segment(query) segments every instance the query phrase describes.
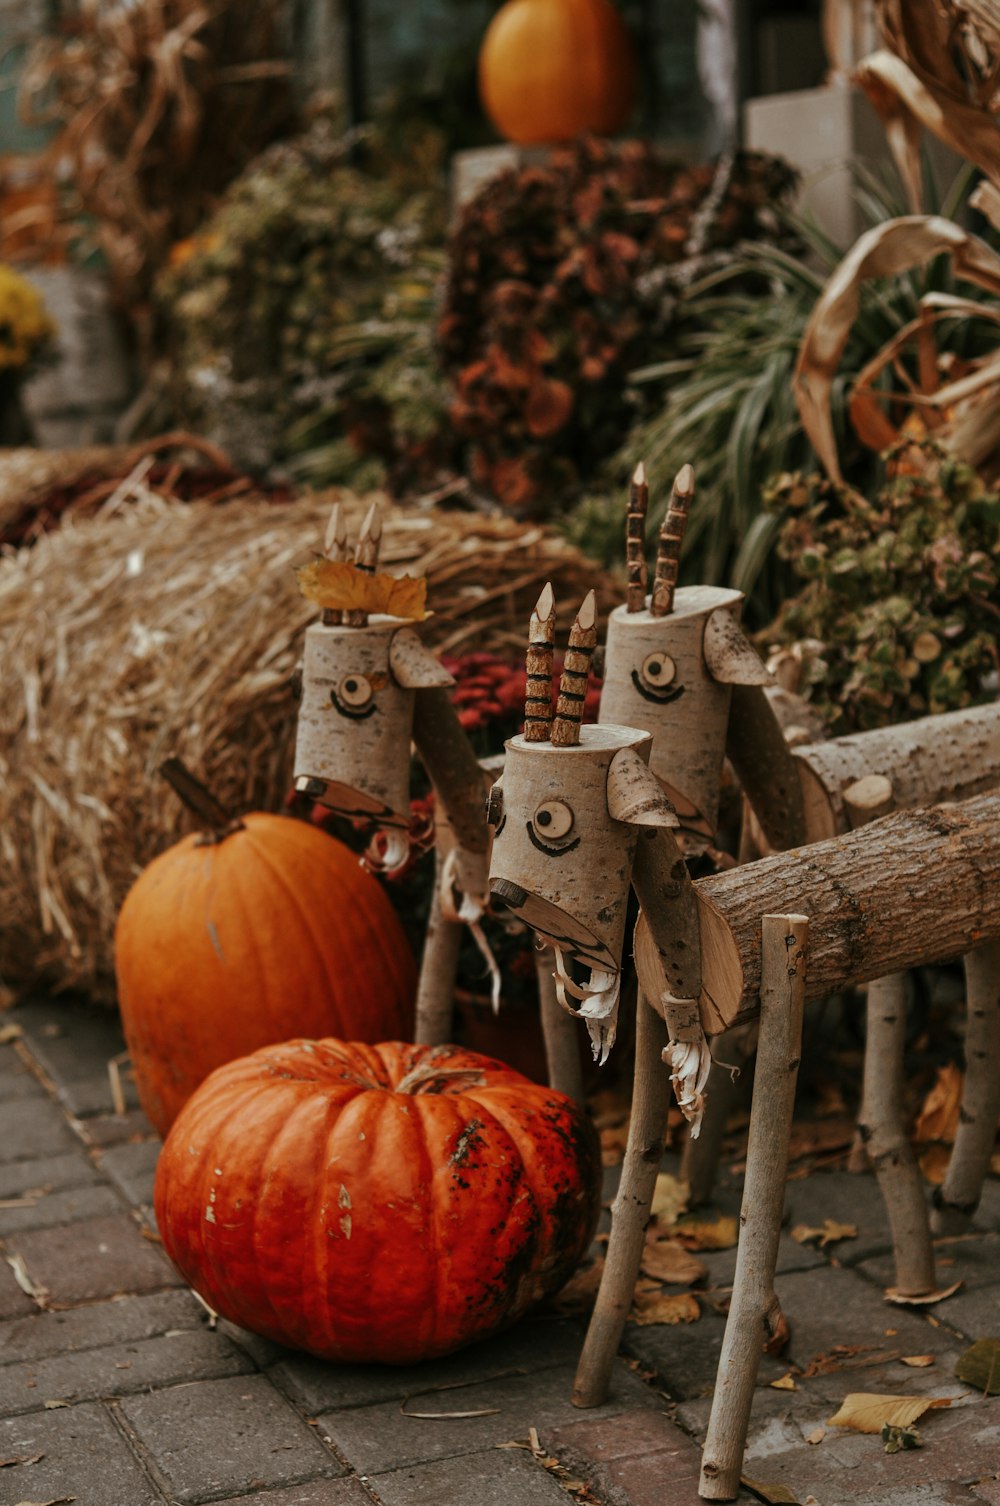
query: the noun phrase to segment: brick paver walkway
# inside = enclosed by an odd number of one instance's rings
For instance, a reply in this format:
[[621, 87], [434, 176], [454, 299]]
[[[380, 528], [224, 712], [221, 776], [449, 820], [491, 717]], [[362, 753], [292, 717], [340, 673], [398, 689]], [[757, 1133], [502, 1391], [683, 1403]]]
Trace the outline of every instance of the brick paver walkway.
[[[0, 1049], [0, 1375], [0, 1504], [69, 1502], [79, 1506], [379, 1506], [568, 1506], [581, 1480], [604, 1506], [695, 1506], [699, 1457], [724, 1321], [707, 1299], [700, 1321], [687, 1327], [630, 1327], [607, 1406], [581, 1414], [567, 1400], [582, 1327], [556, 1314], [540, 1314], [493, 1341], [419, 1368], [337, 1367], [288, 1352], [222, 1322], [216, 1329], [173, 1271], [156, 1241], [150, 1205], [158, 1143], [134, 1103], [121, 1118], [113, 1114], [105, 1063], [123, 1047], [115, 1020], [68, 1003], [41, 1001], [0, 1017], [24, 1034]], [[965, 1281], [961, 1293], [928, 1312], [887, 1307], [881, 1295], [890, 1274], [884, 1216], [873, 1180], [833, 1173], [789, 1183], [787, 1204], [792, 1224], [841, 1217], [859, 1225], [859, 1239], [835, 1246], [836, 1260], [783, 1237], [778, 1290], [792, 1330], [788, 1351], [761, 1366], [746, 1474], [826, 1506], [1000, 1504], [1000, 1401], [966, 1395], [951, 1373], [957, 1355], [974, 1338], [1000, 1335], [1000, 1182], [990, 1182], [977, 1235], [939, 1248], [943, 1277]], [[961, 1397], [960, 1405], [925, 1416], [923, 1449], [888, 1457], [878, 1439], [824, 1428], [842, 1397], [851, 1390]], [[836, 1345], [870, 1345], [843, 1369], [798, 1380], [794, 1393], [768, 1384]], [[734, 1251], [703, 1255], [716, 1290], [731, 1281]], [[548, 1469], [526, 1448], [531, 1427], [562, 1471]], [[934, 1366], [908, 1370], [900, 1356], [934, 1354]], [[455, 1410], [485, 1414], [441, 1420], [405, 1414]], [[731, 1188], [719, 1200], [734, 1212], [739, 1198]]]

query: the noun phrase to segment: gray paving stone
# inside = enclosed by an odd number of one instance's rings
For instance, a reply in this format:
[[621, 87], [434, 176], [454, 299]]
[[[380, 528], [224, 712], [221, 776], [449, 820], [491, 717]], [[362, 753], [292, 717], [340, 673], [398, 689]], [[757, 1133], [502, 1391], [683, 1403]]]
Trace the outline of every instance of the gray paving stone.
[[910, 1310], [886, 1304], [881, 1291], [853, 1271], [828, 1267], [788, 1274], [780, 1279], [775, 1288], [792, 1333], [785, 1356], [804, 1368], [815, 1357], [828, 1351], [832, 1344], [886, 1347], [908, 1354], [936, 1353], [954, 1345], [953, 1338]]
[[120, 1115], [113, 1113], [99, 1113], [85, 1118], [82, 1122], [83, 1135], [87, 1143], [95, 1147], [104, 1148], [156, 1138], [155, 1132], [141, 1109], [133, 1108]]
[[946, 1301], [936, 1305], [932, 1310], [937, 1320], [971, 1342], [984, 1337], [1000, 1337], [1000, 1284], [967, 1292], [960, 1291]]
[[[13, 1017], [23, 1030], [25, 1044], [54, 1084], [63, 1103], [76, 1116], [111, 1113], [114, 1107], [107, 1067], [108, 1061], [126, 1049], [119, 1019], [114, 1011], [98, 1008], [82, 1001], [39, 1000], [18, 1006]], [[121, 1082], [128, 1107], [137, 1107], [138, 1097], [130, 1074], [123, 1072]]]
[[[1000, 1284], [1000, 1233], [983, 1231], [958, 1238], [935, 1240], [934, 1249], [938, 1285], [944, 1289], [960, 1279], [964, 1293]], [[858, 1268], [878, 1286], [887, 1287], [894, 1284], [895, 1274], [891, 1253], [862, 1262]], [[948, 1299], [945, 1303], [931, 1309], [938, 1318], [946, 1318], [953, 1299]]]
[[189, 1330], [139, 1341], [6, 1365], [0, 1369], [0, 1414], [9, 1415], [38, 1409], [52, 1398], [73, 1403], [101, 1398], [111, 1398], [185, 1382], [247, 1373], [252, 1367], [247, 1357], [220, 1334], [203, 1331]]
[[342, 1476], [348, 1471], [325, 1449], [313, 1429], [300, 1419], [264, 1376], [249, 1376], [181, 1385], [146, 1396], [128, 1398], [120, 1403], [121, 1411], [168, 1484], [172, 1500], [181, 1506], [230, 1493]]
[[541, 1317], [524, 1321], [505, 1333], [440, 1360], [413, 1367], [334, 1365], [302, 1355], [287, 1356], [272, 1371], [275, 1379], [297, 1403], [310, 1412], [333, 1408], [365, 1406], [373, 1403], [399, 1399], [436, 1386], [475, 1384], [515, 1371], [531, 1372], [576, 1362], [583, 1343], [583, 1330], [570, 1320]]
[[566, 1506], [571, 1499], [548, 1472], [523, 1450], [488, 1450], [377, 1475], [373, 1482], [379, 1500], [386, 1506]]
[[4, 1498], [9, 1501], [32, 1500], [43, 1502], [69, 1495], [77, 1506], [163, 1506], [166, 1498], [154, 1488], [104, 1408], [99, 1404], [87, 1404], [75, 1407], [36, 1413], [0, 1422], [0, 1457], [43, 1455], [37, 1464], [4, 1470], [3, 1488], [16, 1492]]
[[15, 1279], [11, 1268], [6, 1259], [0, 1257], [0, 1319], [15, 1318], [36, 1312], [36, 1305], [22, 1290]]
[[583, 1477], [606, 1506], [665, 1506], [698, 1506], [697, 1488], [701, 1456], [699, 1447], [669, 1418], [647, 1408], [615, 1419], [613, 1426], [589, 1420], [585, 1412], [581, 1421], [546, 1431], [543, 1446], [569, 1468], [573, 1476]]
[[[721, 1350], [725, 1319], [715, 1312], [703, 1307], [701, 1318], [693, 1324], [640, 1326], [630, 1323], [626, 1325], [621, 1346], [624, 1353], [636, 1359], [656, 1375], [669, 1396], [676, 1400], [691, 1399], [710, 1394], [713, 1389]], [[760, 1370], [760, 1380], [765, 1383], [786, 1373], [789, 1363], [786, 1357], [778, 1359], [763, 1355]]]
[[19, 1099], [8, 1103], [0, 1102], [0, 1162], [5, 1163], [22, 1161], [60, 1154], [73, 1148], [77, 1143], [60, 1109], [48, 1097]]
[[99, 1160], [100, 1170], [115, 1183], [132, 1206], [151, 1206], [156, 1165], [159, 1157], [160, 1145], [158, 1139], [116, 1146], [103, 1152]]
[[205, 1311], [187, 1290], [172, 1290], [51, 1312], [33, 1312], [32, 1316], [13, 1320], [0, 1326], [0, 1365], [100, 1348], [116, 1343], [134, 1342], [173, 1330], [201, 1330], [205, 1325]]
[[0, 1238], [4, 1238], [23, 1230], [39, 1229], [121, 1211], [121, 1200], [110, 1187], [99, 1183], [61, 1191], [45, 1193], [30, 1201], [30, 1206], [0, 1208]]
[[32, 1189], [60, 1190], [96, 1183], [99, 1179], [98, 1173], [82, 1148], [60, 1155], [12, 1163], [0, 1166], [0, 1199], [16, 1198]]
[[0, 1101], [9, 1102], [26, 1098], [45, 1096], [45, 1091], [36, 1077], [25, 1064], [12, 1045], [0, 1046]]
[[[325, 1434], [360, 1475], [373, 1475], [415, 1464], [484, 1450], [513, 1439], [526, 1438], [530, 1425], [542, 1429], [579, 1419], [579, 1413], [570, 1402], [575, 1367], [564, 1366], [521, 1376], [512, 1376], [445, 1391], [424, 1389], [407, 1399], [407, 1412], [489, 1411], [490, 1415], [428, 1420], [404, 1414], [398, 1401], [322, 1414], [319, 1420]], [[656, 1406], [659, 1399], [623, 1366], [616, 1366], [608, 1403], [591, 1415], [608, 1419], [635, 1407]]]
[[[766, 1457], [769, 1453], [780, 1452], [794, 1445], [799, 1446], [807, 1435], [819, 1424], [824, 1424], [840, 1402], [834, 1401], [826, 1387], [829, 1378], [824, 1376], [807, 1380], [799, 1379], [795, 1392], [774, 1389], [768, 1385], [759, 1385], [754, 1389], [747, 1446], [752, 1457]], [[678, 1404], [676, 1414], [678, 1420], [692, 1436], [702, 1442], [706, 1435], [713, 1397], [706, 1396]], [[867, 1389], [867, 1380], [860, 1382], [856, 1379], [848, 1389]]]
[[298, 1485], [291, 1488], [226, 1498], [213, 1506], [373, 1506], [373, 1497], [355, 1477], [338, 1480], [329, 1480]]
[[789, 1230], [799, 1223], [818, 1228], [826, 1218], [857, 1225], [858, 1238], [838, 1242], [835, 1248], [836, 1259], [844, 1266], [855, 1265], [891, 1248], [888, 1218], [879, 1188], [873, 1174], [853, 1174], [846, 1172], [822, 1172], [787, 1184], [785, 1200], [785, 1225]]
[[[828, 1264], [825, 1259], [813, 1245], [800, 1244], [790, 1238], [788, 1234], [782, 1233], [779, 1243], [776, 1271], [778, 1275]], [[696, 1252], [698, 1258], [707, 1268], [709, 1273], [706, 1285], [710, 1287], [731, 1286], [734, 1278], [737, 1253], [737, 1247], [725, 1250]]]
[[124, 1293], [140, 1293], [182, 1284], [180, 1278], [157, 1246], [144, 1239], [130, 1216], [124, 1212], [65, 1226], [14, 1234], [6, 1242], [10, 1250], [21, 1254], [34, 1281], [47, 1289], [56, 1305], [69, 1305]]

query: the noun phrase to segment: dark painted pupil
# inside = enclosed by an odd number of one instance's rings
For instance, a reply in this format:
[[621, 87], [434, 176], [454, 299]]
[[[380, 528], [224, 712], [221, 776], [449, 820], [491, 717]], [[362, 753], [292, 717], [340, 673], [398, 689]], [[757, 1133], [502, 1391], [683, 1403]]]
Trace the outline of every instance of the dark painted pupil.
[[347, 692], [352, 693], [357, 689], [357, 681], [353, 679], [349, 679], [345, 681], [345, 688]]
[[552, 816], [550, 812], [546, 811], [541, 811], [538, 816], [538, 824], [541, 826], [546, 826], [551, 824]]
[[649, 664], [648, 669], [648, 673], [655, 675], [661, 673], [662, 666], [659, 661], [654, 661]]

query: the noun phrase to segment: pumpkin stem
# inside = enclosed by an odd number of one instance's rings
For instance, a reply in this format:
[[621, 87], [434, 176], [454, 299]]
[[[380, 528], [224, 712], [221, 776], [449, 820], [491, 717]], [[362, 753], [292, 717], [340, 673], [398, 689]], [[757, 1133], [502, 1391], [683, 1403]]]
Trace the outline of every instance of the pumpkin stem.
[[245, 828], [242, 820], [234, 817], [217, 799], [203, 782], [193, 775], [181, 759], [171, 755], [160, 765], [159, 772], [167, 781], [189, 810], [207, 825], [199, 840], [199, 845], [217, 843], [234, 832]]

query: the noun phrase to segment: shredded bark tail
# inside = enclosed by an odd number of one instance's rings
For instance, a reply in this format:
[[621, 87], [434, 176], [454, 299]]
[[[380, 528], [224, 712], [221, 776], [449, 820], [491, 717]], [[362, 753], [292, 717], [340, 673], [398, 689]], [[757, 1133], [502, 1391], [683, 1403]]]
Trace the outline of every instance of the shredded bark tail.
[[667, 512], [659, 534], [656, 565], [651, 601], [651, 611], [654, 616], [666, 616], [672, 611], [678, 576], [680, 555], [691, 502], [695, 491], [694, 472], [690, 464], [685, 464], [675, 479]]

